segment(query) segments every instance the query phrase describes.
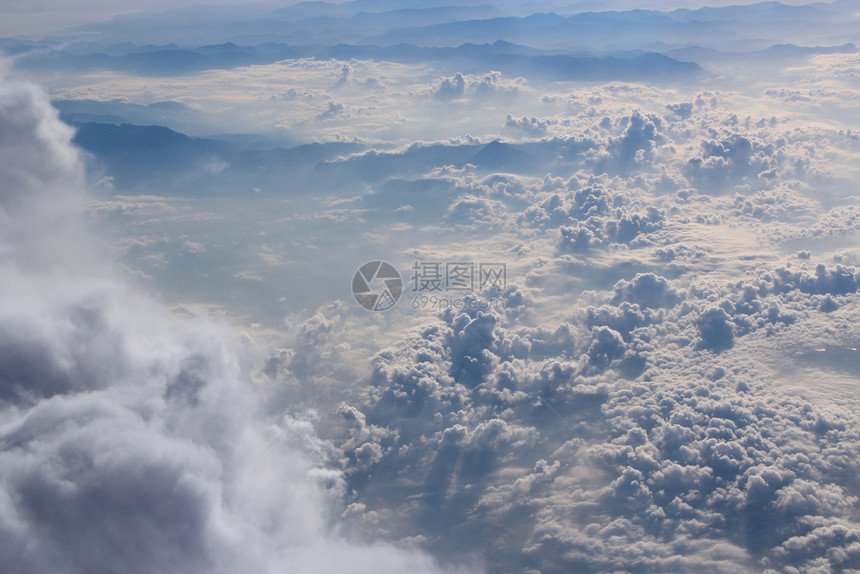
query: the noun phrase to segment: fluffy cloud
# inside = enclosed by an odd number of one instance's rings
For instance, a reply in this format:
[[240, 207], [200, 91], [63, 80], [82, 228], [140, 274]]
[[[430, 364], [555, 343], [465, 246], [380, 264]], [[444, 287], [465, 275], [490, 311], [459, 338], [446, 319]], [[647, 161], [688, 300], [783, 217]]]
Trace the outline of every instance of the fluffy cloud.
[[1, 70], [4, 80], [0, 86], [0, 113], [4, 119], [3, 128], [0, 132], [0, 152], [4, 156], [3, 177], [0, 183], [0, 238], [4, 246], [4, 256], [14, 255], [19, 265], [44, 269], [61, 263], [70, 256], [64, 243], [53, 239], [54, 231], [75, 235], [78, 218], [66, 216], [80, 209], [78, 191], [84, 177], [83, 167], [76, 152], [69, 143], [73, 134], [72, 129], [59, 121], [57, 112], [50, 106], [47, 96], [32, 85], [8, 79], [3, 62]]
[[508, 113], [505, 124], [505, 128], [510, 130], [519, 131], [528, 136], [537, 137], [547, 135], [549, 127], [557, 122], [553, 119], [544, 120], [533, 117], [529, 118], [524, 116], [518, 119]]
[[[602, 304], [552, 329], [525, 327], [499, 313], [449, 311], [399, 345], [376, 356], [369, 399], [340, 411], [354, 423], [345, 450], [351, 452], [347, 476], [368, 509], [384, 510], [406, 537], [422, 533], [438, 549], [479, 545], [498, 569], [515, 562], [542, 571], [633, 569], [652, 572], [701, 569], [720, 572], [796, 568], [851, 569], [860, 565], [855, 543], [860, 527], [852, 518], [856, 500], [851, 484], [860, 444], [855, 413], [850, 409], [811, 403], [776, 386], [777, 372], [749, 360], [747, 345], [780, 348], [783, 335], [801, 335], [811, 324], [828, 321], [818, 307], [818, 296], [823, 292], [855, 303], [857, 290], [852, 269], [818, 267], [813, 274], [777, 269], [733, 285], [699, 284], [684, 292], [663, 277], [645, 273], [618, 283]], [[372, 489], [376, 480], [404, 484], [397, 498]], [[515, 530], [498, 527], [496, 536], [485, 535], [489, 524], [520, 524]]]
[[[340, 504], [345, 481], [333, 465], [337, 451], [316, 436], [308, 420], [280, 416], [267, 420], [263, 415], [263, 397], [253, 378], [254, 346], [230, 328], [202, 317], [178, 319], [117, 281], [86, 255], [94, 245], [80, 229], [62, 224], [63, 219], [77, 219], [71, 210], [82, 187], [82, 163], [71, 143], [72, 131], [61, 123], [39, 89], [5, 78], [0, 82], [1, 168], [0, 207], [4, 220], [0, 266], [5, 280], [0, 310], [0, 444], [0, 551], [7, 572], [185, 571], [233, 572], [237, 570], [314, 572], [341, 571], [440, 571], [431, 558], [411, 550], [347, 542], [328, 519]], [[357, 456], [370, 464], [380, 456], [370, 443]]]
[[[750, 266], [721, 243], [727, 235], [768, 220], [799, 230], [811, 221], [824, 226], [829, 213], [792, 183], [773, 184], [751, 172], [722, 173], [741, 190], [731, 198], [676, 173], [683, 185], [667, 193], [650, 173], [649, 160], [636, 176], [594, 175], [582, 169], [567, 179], [484, 175], [467, 167], [434, 170], [433, 176], [451, 181], [462, 195], [451, 201], [457, 212], [494, 220], [499, 231], [510, 225], [527, 244], [514, 247], [528, 270], [525, 308], [540, 307], [542, 296], [558, 295], [542, 281], [553, 273], [596, 273], [604, 287], [553, 307], [564, 320], [532, 324], [502, 310], [446, 311], [375, 357], [368, 395], [340, 408], [354, 421], [345, 448], [347, 478], [367, 514], [350, 516], [357, 523], [408, 539], [419, 536], [437, 553], [479, 547], [496, 569], [516, 564], [544, 572], [581, 570], [714, 571], [857, 569], [855, 498], [850, 478], [857, 470], [853, 457], [860, 447], [853, 410], [829, 401], [810, 401], [784, 389], [783, 372], [820, 347], [857, 340], [852, 325], [859, 286], [855, 269], [843, 263], [826, 263], [809, 254], [784, 264], [751, 257]], [[603, 139], [610, 158], [628, 145], [657, 154], [683, 140], [674, 121], [696, 121], [694, 111], [689, 118], [607, 121], [616, 134]], [[702, 138], [700, 145], [724, 141], [711, 150], [730, 166], [755, 164], [745, 143]], [[774, 234], [751, 235], [767, 254], [774, 254]], [[607, 291], [604, 270], [623, 275]], [[378, 484], [399, 484], [397, 494], [380, 491]], [[382, 514], [388, 527], [375, 526]], [[683, 171], [684, 153], [675, 164]]]
[[463, 75], [459, 73], [450, 78], [443, 78], [438, 87], [433, 93], [434, 97], [441, 100], [448, 100], [462, 97], [465, 93], [465, 87], [466, 83]]

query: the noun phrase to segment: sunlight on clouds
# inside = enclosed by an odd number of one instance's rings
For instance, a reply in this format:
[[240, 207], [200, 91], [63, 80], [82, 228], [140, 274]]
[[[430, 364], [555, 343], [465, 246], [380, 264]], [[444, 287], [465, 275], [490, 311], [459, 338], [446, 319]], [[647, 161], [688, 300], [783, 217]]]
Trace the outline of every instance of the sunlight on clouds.
[[860, 265], [858, 39], [851, 2], [738, 5], [697, 10], [628, 10], [633, 1], [606, 4], [403, 5], [356, 2], [152, 11], [75, 31], [61, 40], [0, 39], [20, 75], [0, 78], [0, 264], [5, 282], [0, 304], [0, 560], [15, 572], [55, 571], [320, 572], [846, 572], [860, 569], [858, 372]]

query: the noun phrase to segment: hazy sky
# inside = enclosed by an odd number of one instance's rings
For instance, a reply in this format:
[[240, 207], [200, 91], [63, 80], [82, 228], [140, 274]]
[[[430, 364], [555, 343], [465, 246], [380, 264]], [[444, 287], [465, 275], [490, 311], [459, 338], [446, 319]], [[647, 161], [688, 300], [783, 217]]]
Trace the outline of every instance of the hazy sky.
[[[233, 0], [209, 0], [205, 2], [190, 0], [133, 0], [127, 1], [105, 0], [3, 0], [0, 4], [0, 36], [41, 36], [55, 34], [75, 26], [109, 19], [117, 15], [143, 11], [155, 11], [183, 6], [208, 5], [242, 5], [260, 7], [270, 6], [275, 7], [299, 3], [291, 0], [265, 0], [254, 2], [237, 2]], [[637, 8], [662, 10], [684, 7], [716, 6], [750, 4], [757, 3], [751, 0], [716, 0], [712, 2], [697, 0], [670, 0], [664, 1], [620, 0], [598, 1], [594, 0], [575, 3], [552, 0], [539, 0], [529, 4], [538, 7], [538, 11], [552, 10], [554, 6], [569, 10], [572, 5], [582, 4], [584, 10], [627, 9]], [[441, 2], [441, 4], [485, 4], [484, 0], [466, 0], [461, 2]], [[783, 0], [784, 4], [804, 4], [803, 0]], [[522, 3], [516, 3], [512, 5], [521, 7]], [[495, 5], [505, 5], [504, 1]]]

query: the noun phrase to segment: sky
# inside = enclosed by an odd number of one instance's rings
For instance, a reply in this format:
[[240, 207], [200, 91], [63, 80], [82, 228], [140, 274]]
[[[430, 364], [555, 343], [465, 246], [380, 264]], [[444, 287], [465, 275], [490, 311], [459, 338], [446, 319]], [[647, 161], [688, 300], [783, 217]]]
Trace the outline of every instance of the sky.
[[218, 10], [149, 3], [145, 13], [111, 3], [47, 2], [35, 17], [30, 4], [4, 2], [0, 43], [0, 561], [9, 573], [184, 572], [560, 573], [565, 572], [848, 572], [860, 570], [860, 390], [860, 201], [860, 55], [853, 2], [730, 5], [715, 1], [696, 13], [626, 9], [639, 4], [579, 4], [548, 15], [547, 4], [446, 2], [434, 6], [365, 0], [335, 4], [223, 6]]
[[[0, 12], [3, 16], [0, 26], [0, 35], [18, 37], [22, 36], [41, 37], [48, 35], [60, 35], [77, 26], [108, 20], [120, 16], [198, 6], [240, 6], [244, 11], [298, 4], [296, 0], [258, 0], [254, 2], [237, 2], [233, 0], [208, 0], [204, 2], [197, 0], [121, 0], [4, 0], [0, 5]], [[752, 4], [755, 0], [716, 0], [709, 2], [694, 0], [669, 0], [660, 2], [635, 0], [577, 2], [586, 10], [612, 10], [639, 9], [668, 10], [679, 8], [697, 8], [705, 6], [718, 6]], [[533, 11], [567, 10], [572, 3], [551, 0], [530, 3], [539, 9]], [[796, 5], [804, 4], [804, 0], [785, 0], [783, 4]], [[508, 3], [506, 9], [516, 10], [519, 3]], [[483, 5], [484, 1], [472, 1], [459, 4]], [[436, 1], [436, 5], [447, 5]]]

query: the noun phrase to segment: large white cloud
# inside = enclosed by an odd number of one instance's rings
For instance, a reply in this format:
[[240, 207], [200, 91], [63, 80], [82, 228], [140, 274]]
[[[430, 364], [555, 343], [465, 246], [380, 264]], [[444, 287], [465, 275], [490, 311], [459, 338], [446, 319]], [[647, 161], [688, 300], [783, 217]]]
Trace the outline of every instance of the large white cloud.
[[83, 183], [82, 162], [70, 142], [72, 130], [58, 121], [44, 94], [33, 86], [4, 76], [0, 82], [0, 213], [3, 219], [0, 259], [3, 281], [0, 314], [0, 550], [5, 572], [235, 572], [440, 571], [434, 560], [423, 554], [386, 545], [348, 542], [334, 521], [345, 484], [332, 465], [337, 451], [316, 437], [309, 421], [281, 416], [269, 417], [262, 408], [263, 394], [252, 378], [256, 347], [232, 329], [202, 317], [172, 317], [156, 303], [135, 292], [97, 264], [99, 250], [77, 222]]

